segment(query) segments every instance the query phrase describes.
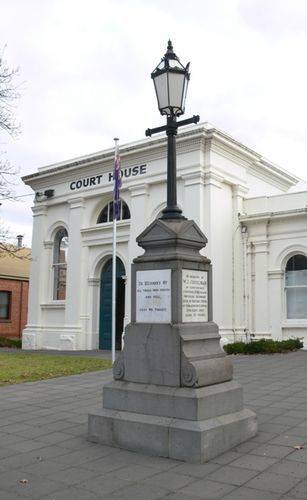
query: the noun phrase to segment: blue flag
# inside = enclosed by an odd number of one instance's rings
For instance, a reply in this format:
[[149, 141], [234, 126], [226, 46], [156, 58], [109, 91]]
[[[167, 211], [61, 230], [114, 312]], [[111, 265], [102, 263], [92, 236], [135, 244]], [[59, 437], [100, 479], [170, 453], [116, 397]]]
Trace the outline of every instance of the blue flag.
[[113, 175], [114, 179], [113, 203], [114, 218], [117, 220], [120, 218], [121, 205], [120, 194], [120, 189], [122, 185], [121, 175], [120, 162], [120, 156], [118, 152], [115, 158], [114, 171]]

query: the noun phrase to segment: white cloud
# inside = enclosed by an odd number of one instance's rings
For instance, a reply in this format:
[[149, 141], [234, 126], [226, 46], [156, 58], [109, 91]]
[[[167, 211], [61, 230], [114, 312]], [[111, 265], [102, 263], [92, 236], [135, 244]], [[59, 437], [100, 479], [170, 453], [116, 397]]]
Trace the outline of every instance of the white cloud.
[[[2, 24], [0, 45], [7, 45], [6, 56], [12, 66], [20, 66], [20, 81], [25, 82], [17, 113], [24, 131], [17, 141], [0, 137], [12, 161], [20, 166], [22, 174], [33, 172], [39, 166], [99, 150], [112, 145], [112, 138], [117, 134], [123, 143], [143, 137], [145, 129], [163, 122], [157, 111], [150, 73], [164, 53], [167, 40], [171, 36], [175, 50], [184, 62], [191, 61], [192, 76], [188, 96], [186, 115], [199, 113], [202, 121], [209, 121], [294, 173], [306, 178], [307, 149], [305, 116], [307, 111], [305, 55], [307, 51], [307, 3], [303, 0], [183, 0], [112, 0], [90, 0], [86, 2], [74, 0], [28, 0], [24, 2], [18, 0], [0, 1]], [[31, 215], [28, 201], [19, 210], [18, 220], [24, 227], [26, 234], [30, 235]], [[2, 208], [2, 215], [9, 220], [15, 233], [19, 227], [11, 203], [4, 214], [5, 203]], [[27, 192], [27, 187], [20, 185], [19, 192]]]

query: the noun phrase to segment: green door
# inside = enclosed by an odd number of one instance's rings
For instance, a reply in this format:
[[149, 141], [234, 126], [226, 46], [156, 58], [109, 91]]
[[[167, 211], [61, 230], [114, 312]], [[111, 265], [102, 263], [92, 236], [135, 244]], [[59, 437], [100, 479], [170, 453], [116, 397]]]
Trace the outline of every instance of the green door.
[[[109, 259], [106, 263], [102, 270], [101, 276], [100, 295], [100, 311], [99, 334], [99, 349], [103, 349], [110, 350], [112, 347], [112, 259]], [[125, 310], [125, 283], [123, 277], [125, 274], [125, 269], [121, 260], [117, 257], [116, 262], [116, 349], [121, 349], [121, 337], [123, 330], [123, 326]]]

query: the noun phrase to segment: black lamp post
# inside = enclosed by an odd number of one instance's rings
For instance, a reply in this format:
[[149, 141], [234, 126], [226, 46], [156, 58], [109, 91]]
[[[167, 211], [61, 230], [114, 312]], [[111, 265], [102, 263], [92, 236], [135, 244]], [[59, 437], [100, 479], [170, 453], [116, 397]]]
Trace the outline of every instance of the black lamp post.
[[199, 116], [195, 115], [191, 118], [185, 120], [177, 121], [177, 117], [184, 114], [186, 94], [190, 76], [189, 69], [189, 62], [185, 68], [181, 63], [179, 59], [173, 51], [173, 45], [169, 39], [168, 44], [167, 51], [159, 64], [151, 74], [154, 84], [160, 113], [167, 116], [167, 125], [151, 129], [147, 129], [145, 133], [147, 137], [159, 132], [165, 131], [168, 138], [167, 165], [167, 206], [162, 212], [162, 219], [184, 219], [182, 211], [177, 204], [176, 162], [176, 141], [177, 129], [181, 126], [199, 122]]

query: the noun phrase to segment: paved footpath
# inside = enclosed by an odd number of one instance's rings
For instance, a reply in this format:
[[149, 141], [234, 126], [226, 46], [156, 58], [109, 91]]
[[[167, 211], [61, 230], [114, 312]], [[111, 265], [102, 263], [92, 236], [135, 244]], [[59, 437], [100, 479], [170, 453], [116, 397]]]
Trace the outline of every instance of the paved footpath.
[[86, 442], [87, 413], [101, 405], [101, 386], [111, 378], [111, 370], [0, 388], [0, 500], [16, 500], [23, 498], [45, 500], [78, 500], [117, 499], [148, 500], [160, 498], [172, 500], [220, 499], [231, 500], [307, 499], [307, 351], [302, 351], [285, 355], [234, 357], [235, 378], [244, 385], [246, 406], [257, 411], [261, 430], [255, 438], [205, 464], [188, 464], [171, 460], [146, 456], [135, 453]]

